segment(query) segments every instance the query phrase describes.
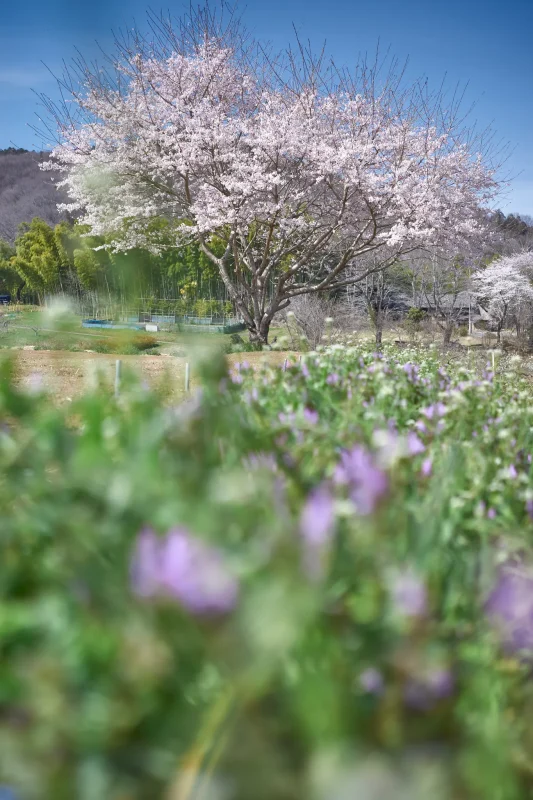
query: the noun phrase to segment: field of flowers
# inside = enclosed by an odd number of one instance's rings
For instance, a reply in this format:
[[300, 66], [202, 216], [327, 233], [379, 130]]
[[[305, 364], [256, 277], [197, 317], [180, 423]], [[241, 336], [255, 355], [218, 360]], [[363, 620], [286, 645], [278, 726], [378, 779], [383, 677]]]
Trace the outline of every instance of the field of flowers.
[[132, 379], [118, 402], [97, 389], [59, 410], [43, 393], [23, 393], [12, 384], [12, 365], [4, 361], [0, 378], [0, 538], [0, 779], [7, 796], [27, 800], [137, 800], [160, 797], [170, 800], [382, 800], [523, 800], [533, 793], [533, 468], [533, 390], [518, 357], [501, 362], [498, 354], [445, 359], [435, 348], [386, 348], [377, 354], [364, 346], [331, 346], [303, 356], [301, 362], [257, 371], [242, 363], [228, 373], [222, 356], [202, 363], [203, 390], [174, 408]]

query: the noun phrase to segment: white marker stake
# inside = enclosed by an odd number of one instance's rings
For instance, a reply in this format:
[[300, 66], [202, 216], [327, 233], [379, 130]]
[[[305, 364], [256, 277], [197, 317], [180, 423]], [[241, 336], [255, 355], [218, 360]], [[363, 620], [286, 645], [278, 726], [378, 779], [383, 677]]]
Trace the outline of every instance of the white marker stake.
[[187, 362], [185, 365], [185, 392], [189, 393], [190, 385], [190, 364]]
[[122, 364], [121, 360], [116, 360], [115, 381], [115, 397], [118, 398], [120, 393], [121, 370], [121, 364]]

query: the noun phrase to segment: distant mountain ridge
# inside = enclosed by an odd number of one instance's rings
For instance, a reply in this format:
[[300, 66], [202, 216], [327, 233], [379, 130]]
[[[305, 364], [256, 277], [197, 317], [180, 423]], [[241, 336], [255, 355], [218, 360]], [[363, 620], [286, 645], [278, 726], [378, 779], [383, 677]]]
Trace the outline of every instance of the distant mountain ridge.
[[56, 188], [54, 181], [56, 177], [53, 173], [41, 170], [38, 165], [48, 159], [49, 153], [30, 151], [11, 147], [0, 151], [0, 238], [13, 243], [20, 222], [29, 222], [34, 217], [40, 217], [53, 226], [67, 216], [57, 211], [57, 203], [66, 201], [65, 195]]

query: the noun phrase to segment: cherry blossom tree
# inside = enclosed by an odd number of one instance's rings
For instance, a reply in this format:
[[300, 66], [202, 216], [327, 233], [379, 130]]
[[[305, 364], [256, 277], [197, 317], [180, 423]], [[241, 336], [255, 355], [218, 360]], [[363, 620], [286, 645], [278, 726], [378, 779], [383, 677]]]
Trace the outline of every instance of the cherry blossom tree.
[[[425, 84], [407, 85], [395, 62], [383, 73], [383, 63], [362, 63], [352, 72], [327, 64], [323, 53], [317, 57], [301, 44], [276, 57], [248, 38], [237, 19], [200, 8], [181, 21], [152, 17], [149, 37], [137, 31], [117, 40], [104, 68], [78, 60], [60, 81], [66, 102], [58, 106], [43, 98], [59, 133], [50, 163], [63, 174], [59, 184], [71, 199], [63, 207], [91, 227], [93, 234], [105, 235], [115, 250], [165, 246], [152, 221], [163, 218], [168, 222], [165, 241], [196, 242], [217, 269], [253, 340], [266, 344], [272, 316], [301, 294], [342, 288], [355, 279], [346, 270], [365, 254], [376, 253], [371, 271], [379, 270], [415, 247], [447, 238], [459, 244], [480, 229], [479, 208], [493, 198], [498, 186], [486, 139], [465, 128], [457, 99], [430, 93]], [[368, 273], [355, 270], [359, 281]]]
[[527, 309], [531, 309], [533, 301], [533, 254], [528, 252], [498, 258], [474, 276], [473, 284], [480, 305], [486, 309], [495, 324], [498, 343], [501, 339], [501, 331], [511, 315], [519, 315]]

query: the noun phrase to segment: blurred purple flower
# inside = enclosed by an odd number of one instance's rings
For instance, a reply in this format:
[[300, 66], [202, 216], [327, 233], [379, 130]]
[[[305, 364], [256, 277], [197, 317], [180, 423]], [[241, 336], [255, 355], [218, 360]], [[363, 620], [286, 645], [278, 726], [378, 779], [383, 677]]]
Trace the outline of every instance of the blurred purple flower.
[[421, 467], [421, 475], [424, 477], [429, 477], [432, 472], [432, 457], [428, 457], [423, 460]]
[[496, 510], [493, 508], [489, 508], [487, 512], [487, 517], [490, 519], [494, 519], [496, 516]]
[[252, 403], [257, 401], [259, 396], [257, 388], [253, 387], [251, 391], [244, 392], [243, 397], [244, 401], [247, 405], [251, 405]]
[[319, 418], [318, 412], [312, 409], [306, 407], [303, 412], [304, 419], [311, 424], [315, 424], [318, 422]]
[[517, 478], [518, 474], [516, 468], [514, 464], [511, 464], [508, 469], [508, 473], [510, 478], [514, 479]]
[[302, 374], [304, 378], [308, 378], [310, 374], [307, 365], [305, 361], [301, 361], [300, 366]]
[[525, 507], [526, 505], [526, 511], [531, 520], [532, 518], [533, 520], [533, 500], [529, 498], [526, 502]]
[[281, 424], [293, 426], [295, 421], [295, 416], [294, 412], [290, 412], [287, 414], [283, 412], [278, 413], [278, 418]]
[[394, 573], [389, 582], [389, 590], [392, 603], [396, 612], [405, 617], [420, 617], [426, 615], [428, 608], [428, 602], [427, 591], [424, 583], [421, 578], [410, 568]]
[[232, 383], [237, 384], [242, 384], [243, 382], [243, 376], [239, 373], [235, 374], [231, 374], [231, 379]]
[[384, 681], [382, 673], [378, 669], [371, 667], [366, 669], [360, 674], [359, 679], [360, 686], [366, 693], [371, 694], [378, 695], [382, 694], [384, 687]]
[[410, 362], [403, 365], [403, 371], [407, 373], [408, 378], [414, 382], [416, 382], [418, 378], [418, 374], [419, 368], [414, 364]]
[[337, 373], [333, 373], [328, 375], [326, 379], [326, 383], [329, 385], [336, 385], [338, 384], [340, 379], [338, 374]]
[[426, 433], [427, 431], [427, 427], [423, 421], [420, 420], [416, 422], [414, 426], [418, 431], [422, 433]]
[[322, 564], [324, 553], [333, 535], [335, 520], [333, 499], [329, 488], [323, 484], [311, 491], [306, 500], [301, 513], [299, 526], [302, 539], [304, 543], [304, 566], [307, 573], [314, 578], [320, 577], [322, 572]]
[[410, 456], [414, 456], [424, 452], [425, 451], [425, 447], [422, 442], [417, 435], [417, 434], [411, 431], [407, 435], [407, 449]]
[[327, 486], [321, 485], [310, 492], [303, 507], [300, 519], [300, 532], [303, 539], [310, 544], [319, 545], [327, 543], [331, 538], [334, 526], [334, 514], [333, 499], [330, 491]]
[[235, 607], [238, 596], [238, 583], [227, 567], [220, 551], [194, 538], [185, 529], [177, 528], [169, 532], [163, 545], [161, 569], [161, 585], [167, 593], [179, 600], [188, 610], [195, 614], [219, 614], [228, 612]]
[[184, 529], [172, 529], [163, 540], [150, 529], [144, 529], [138, 537], [134, 551], [131, 568], [131, 580], [134, 593], [142, 597], [153, 597], [157, 595], [167, 594], [177, 599], [191, 612], [197, 614], [215, 614], [227, 612], [235, 606], [238, 594], [238, 584], [225, 565], [221, 554], [218, 550], [195, 539]]
[[338, 483], [348, 485], [351, 498], [358, 512], [364, 516], [373, 512], [380, 498], [386, 493], [388, 486], [388, 479], [384, 472], [376, 466], [371, 455], [364, 447], [358, 445], [349, 451], [343, 451], [333, 479]]
[[485, 605], [485, 610], [489, 620], [499, 631], [504, 646], [511, 651], [533, 650], [533, 571], [529, 568], [515, 564], [507, 564], [500, 568], [496, 584]]
[[421, 414], [425, 416], [427, 419], [431, 419], [441, 417], [446, 413], [447, 409], [446, 405], [441, 402], [437, 402], [421, 410]]

